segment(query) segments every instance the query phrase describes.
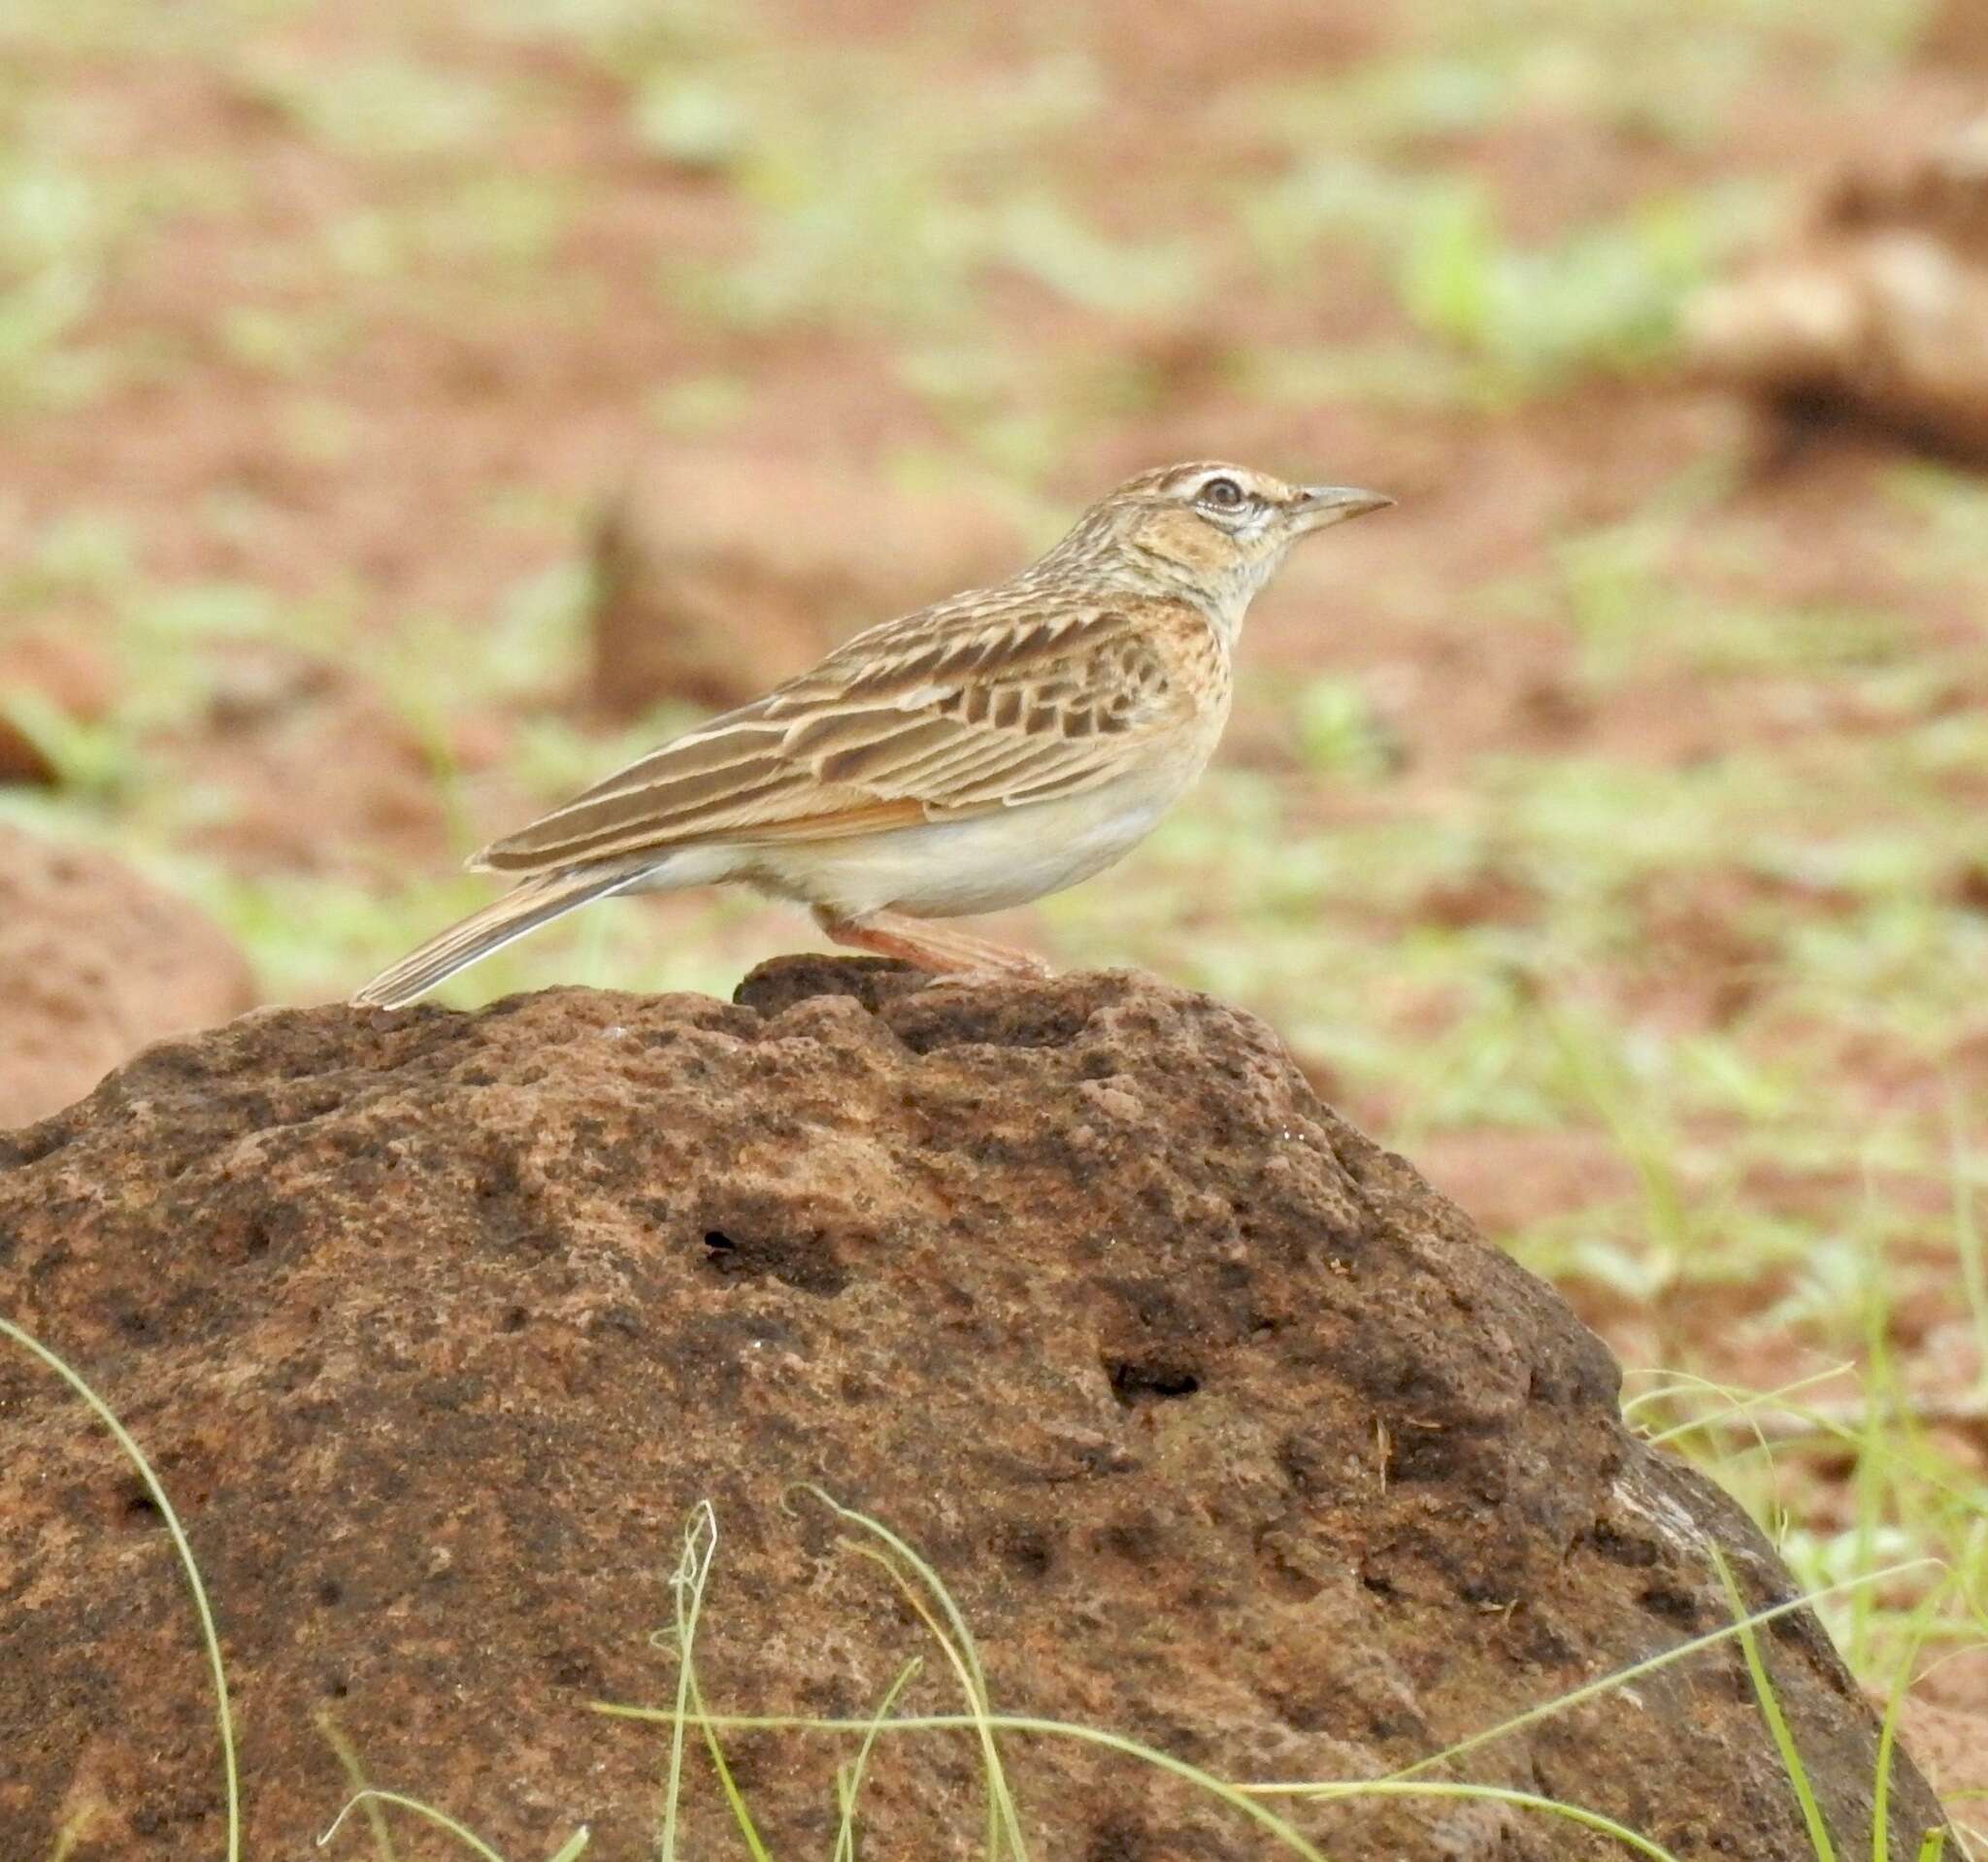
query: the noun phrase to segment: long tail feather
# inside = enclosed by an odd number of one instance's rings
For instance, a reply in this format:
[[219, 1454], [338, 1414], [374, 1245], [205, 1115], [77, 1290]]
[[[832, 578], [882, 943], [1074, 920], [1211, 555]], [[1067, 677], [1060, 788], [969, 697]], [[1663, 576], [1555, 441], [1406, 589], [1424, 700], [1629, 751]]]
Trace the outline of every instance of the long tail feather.
[[645, 877], [646, 867], [620, 865], [550, 874], [522, 882], [503, 898], [456, 922], [372, 980], [351, 997], [353, 1005], [396, 1008], [411, 1002], [463, 969], [569, 912], [628, 887]]

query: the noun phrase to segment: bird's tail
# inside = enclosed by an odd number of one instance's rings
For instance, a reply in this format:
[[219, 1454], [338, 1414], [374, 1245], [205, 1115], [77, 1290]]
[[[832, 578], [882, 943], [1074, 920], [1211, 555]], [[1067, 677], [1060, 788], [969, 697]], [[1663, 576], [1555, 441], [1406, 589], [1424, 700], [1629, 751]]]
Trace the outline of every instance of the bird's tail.
[[573, 910], [624, 889], [645, 877], [647, 867], [621, 864], [550, 873], [524, 881], [507, 895], [448, 927], [365, 984], [351, 999], [354, 1005], [395, 1008], [411, 1002], [459, 971]]

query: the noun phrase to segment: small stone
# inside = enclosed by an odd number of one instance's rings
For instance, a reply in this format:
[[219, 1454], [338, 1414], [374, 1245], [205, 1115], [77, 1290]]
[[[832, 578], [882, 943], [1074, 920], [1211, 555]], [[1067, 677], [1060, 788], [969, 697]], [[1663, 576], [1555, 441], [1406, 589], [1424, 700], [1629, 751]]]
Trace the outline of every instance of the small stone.
[[712, 711], [733, 708], [808, 667], [838, 641], [860, 629], [1019, 567], [1025, 555], [1014, 530], [979, 502], [951, 493], [909, 489], [850, 461], [780, 458], [708, 448], [646, 460], [603, 506], [595, 536], [591, 696], [611, 715], [631, 717], [668, 699]]
[[104, 1074], [156, 1039], [226, 1020], [257, 1000], [247, 960], [222, 933], [194, 908], [152, 886], [108, 856], [91, 850], [66, 848], [0, 825], [0, 1130], [45, 1117], [90, 1089]]
[[1938, 449], [1988, 461], [1988, 114], [1924, 147], [1842, 173], [1790, 235], [1690, 301], [1684, 317], [1687, 351], [1700, 376], [1757, 397], [1777, 415], [1848, 416]]

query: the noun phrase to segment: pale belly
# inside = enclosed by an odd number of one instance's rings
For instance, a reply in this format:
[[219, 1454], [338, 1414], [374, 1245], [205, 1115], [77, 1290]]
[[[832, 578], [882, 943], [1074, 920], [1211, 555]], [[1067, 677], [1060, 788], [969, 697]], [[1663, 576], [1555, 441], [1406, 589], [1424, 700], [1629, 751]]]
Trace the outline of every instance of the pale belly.
[[1077, 883], [1115, 862], [1146, 835], [1191, 776], [1191, 770], [1158, 780], [1146, 776], [1091, 794], [951, 822], [931, 823], [848, 839], [743, 850], [741, 878], [779, 894], [852, 916], [886, 909], [924, 918], [973, 914], [1017, 905]]

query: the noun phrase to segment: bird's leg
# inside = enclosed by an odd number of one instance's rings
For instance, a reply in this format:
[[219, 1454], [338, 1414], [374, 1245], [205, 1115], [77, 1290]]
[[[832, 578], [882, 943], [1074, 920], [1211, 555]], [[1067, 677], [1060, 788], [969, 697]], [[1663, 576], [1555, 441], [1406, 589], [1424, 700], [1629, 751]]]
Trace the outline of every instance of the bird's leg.
[[883, 911], [848, 917], [817, 906], [813, 914], [824, 933], [837, 944], [909, 961], [916, 967], [937, 974], [995, 974], [1040, 978], [1049, 974], [1048, 966], [1034, 955], [1009, 947]]

